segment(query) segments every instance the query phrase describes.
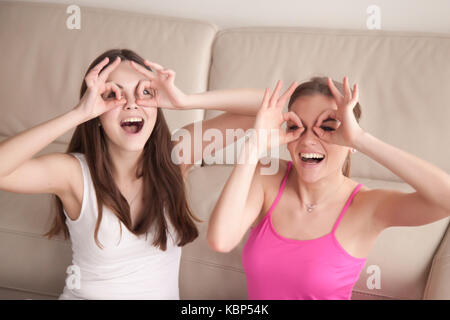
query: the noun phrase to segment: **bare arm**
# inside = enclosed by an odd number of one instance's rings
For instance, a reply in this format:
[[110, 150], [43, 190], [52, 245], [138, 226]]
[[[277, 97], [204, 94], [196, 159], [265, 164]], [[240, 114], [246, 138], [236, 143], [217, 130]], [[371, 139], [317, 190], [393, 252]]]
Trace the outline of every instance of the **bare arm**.
[[398, 226], [415, 226], [424, 225], [450, 216], [450, 176], [444, 171], [429, 163], [406, 152], [377, 139], [368, 133], [364, 133], [357, 142], [355, 146], [362, 152], [390, 170], [414, 188], [417, 191], [413, 193], [406, 193], [389, 190], [375, 190], [371, 191], [376, 204], [374, 214], [374, 218], [380, 225], [385, 227]]
[[[120, 105], [125, 100], [104, 101], [100, 94], [109, 88], [118, 92], [118, 88], [105, 82], [109, 73], [117, 67], [121, 60], [117, 60], [106, 67], [109, 59], [105, 59], [90, 71], [85, 79], [87, 85], [87, 89], [81, 100], [73, 110], [27, 130], [0, 143], [0, 189], [20, 193], [52, 193], [60, 196], [70, 191], [70, 174], [74, 171], [76, 160], [69, 155], [62, 153], [55, 153], [35, 158], [31, 158], [60, 136], [74, 127], [107, 111]], [[100, 72], [105, 67], [104, 71]]]
[[216, 251], [221, 252], [230, 252], [241, 240], [250, 226], [260, 213], [264, 199], [264, 191], [260, 182], [259, 175], [255, 172], [259, 158], [257, 152], [257, 147], [248, 141], [247, 141], [242, 148], [248, 152], [241, 152], [239, 162], [244, 164], [236, 164], [211, 214], [207, 234], [207, 240], [210, 247]]
[[[238, 164], [234, 168], [211, 215], [207, 235], [208, 244], [216, 251], [227, 252], [233, 249], [240, 241], [260, 213], [264, 200], [264, 191], [259, 170], [257, 164], [260, 156], [268, 149], [276, 147], [281, 144], [285, 144], [298, 138], [302, 130], [301, 122], [295, 114], [291, 113], [282, 114], [283, 107], [293, 92], [291, 87], [279, 98], [282, 82], [278, 82], [277, 87], [269, 100], [269, 91], [266, 90], [262, 104], [255, 121], [255, 131], [253, 136], [245, 142], [238, 160]], [[295, 122], [300, 128], [294, 132], [285, 133], [281, 128], [281, 124], [289, 119]], [[278, 133], [278, 139], [271, 140], [273, 133]]]
[[[203, 159], [205, 149], [213, 141], [203, 140], [203, 135], [196, 131], [196, 127], [200, 127], [202, 134], [211, 129], [219, 133], [214, 140], [214, 151], [220, 150], [236, 140], [226, 138], [226, 129], [239, 129], [242, 134], [253, 125], [264, 95], [264, 89], [237, 89], [215, 90], [186, 95], [174, 85], [175, 71], [164, 68], [155, 62], [145, 61], [147, 68], [130, 61], [133, 68], [147, 77], [146, 87], [155, 89], [155, 95], [145, 96], [141, 94], [136, 103], [143, 106], [157, 106], [163, 108], [183, 110], [193, 109], [216, 110], [226, 112], [214, 118], [187, 125], [175, 132], [172, 138], [174, 142], [174, 152], [177, 156], [183, 154], [182, 159], [178, 158], [176, 162], [181, 162], [182, 169], [185, 174], [191, 166]], [[298, 83], [294, 81], [287, 91], [289, 95], [294, 91]], [[188, 155], [178, 150], [188, 151]], [[194, 147], [197, 143], [201, 148]], [[183, 141], [186, 137], [189, 141]], [[150, 71], [150, 67], [154, 72]]]
[[72, 172], [69, 168], [73, 168], [71, 156], [61, 153], [56, 153], [42, 156], [32, 159], [34, 155], [43, 149], [57, 138], [74, 127], [83, 122], [83, 116], [77, 110], [72, 110], [64, 114], [20, 133], [0, 143], [0, 158], [2, 159], [0, 167], [0, 188], [7, 191], [21, 193], [45, 193], [62, 194], [69, 190], [69, 182], [70, 180], [66, 174], [60, 174], [63, 172]]

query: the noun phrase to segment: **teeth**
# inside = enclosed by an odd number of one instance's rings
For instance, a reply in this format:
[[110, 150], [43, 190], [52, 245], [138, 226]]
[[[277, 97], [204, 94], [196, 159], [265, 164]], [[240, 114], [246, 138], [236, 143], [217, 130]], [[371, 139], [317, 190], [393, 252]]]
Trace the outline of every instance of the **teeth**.
[[306, 158], [313, 158], [320, 159], [324, 158], [324, 155], [323, 154], [315, 153], [300, 153], [301, 157]]
[[127, 118], [121, 121], [121, 124], [125, 122], [140, 122], [144, 120], [141, 118], [135, 117], [137, 118]]

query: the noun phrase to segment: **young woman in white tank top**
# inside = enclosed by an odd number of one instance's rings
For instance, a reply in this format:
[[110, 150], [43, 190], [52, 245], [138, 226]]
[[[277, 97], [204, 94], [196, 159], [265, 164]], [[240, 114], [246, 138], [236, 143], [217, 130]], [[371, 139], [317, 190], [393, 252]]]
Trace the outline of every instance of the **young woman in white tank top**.
[[[172, 161], [173, 142], [161, 108], [178, 109], [213, 109], [227, 111], [222, 115], [202, 122], [202, 129], [216, 128], [223, 132], [228, 128], [251, 128], [264, 94], [263, 90], [243, 89], [215, 91], [186, 95], [174, 85], [175, 72], [147, 61], [132, 51], [118, 49], [105, 52], [89, 66], [81, 88], [80, 101], [72, 110], [23, 132], [0, 143], [0, 189], [20, 193], [54, 193], [58, 212], [48, 236], [64, 233], [72, 241], [73, 257], [65, 287], [59, 299], [179, 299], [178, 276], [181, 251], [181, 246], [194, 240], [198, 235], [194, 216], [188, 207], [184, 187], [184, 180], [190, 167], [201, 159], [206, 146], [203, 142], [199, 152], [183, 153], [180, 165]], [[66, 153], [53, 153], [34, 158], [32, 157], [56, 139], [76, 127]], [[183, 127], [193, 138], [194, 124]], [[294, 91], [295, 83], [288, 90]]]

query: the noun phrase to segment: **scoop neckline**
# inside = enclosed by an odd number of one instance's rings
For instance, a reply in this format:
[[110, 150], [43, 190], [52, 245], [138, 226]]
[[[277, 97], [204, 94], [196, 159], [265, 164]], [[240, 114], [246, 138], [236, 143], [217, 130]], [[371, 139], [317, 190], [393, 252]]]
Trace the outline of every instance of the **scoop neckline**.
[[324, 239], [331, 236], [335, 245], [337, 245], [338, 249], [348, 257], [357, 261], [362, 261], [360, 262], [367, 260], [367, 257], [363, 258], [356, 257], [347, 252], [347, 250], [342, 247], [342, 246], [337, 239], [335, 235], [335, 232], [332, 231], [322, 236], [316, 238], [310, 239], [296, 239], [288, 238], [278, 233], [275, 228], [272, 221], [272, 214], [268, 217], [270, 228], [274, 235], [283, 241], [290, 243], [298, 244], [299, 243], [305, 243], [313, 241], [318, 241]]

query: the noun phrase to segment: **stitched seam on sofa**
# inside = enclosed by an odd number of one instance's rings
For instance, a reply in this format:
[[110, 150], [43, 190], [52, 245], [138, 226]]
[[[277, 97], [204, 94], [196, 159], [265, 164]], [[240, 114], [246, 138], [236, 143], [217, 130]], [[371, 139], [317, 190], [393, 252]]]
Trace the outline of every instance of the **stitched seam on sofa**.
[[69, 241], [63, 239], [53, 238], [49, 239], [46, 237], [40, 234], [36, 233], [26, 232], [13, 230], [2, 228], [0, 226], [0, 233], [4, 233], [18, 235], [30, 238], [41, 239], [41, 240], [56, 241], [63, 243], [67, 245]]
[[[13, 135], [5, 134], [1, 132], [0, 133], [0, 141], [3, 141], [9, 138], [15, 136]], [[61, 145], [68, 146], [68, 144], [69, 143], [58, 140], [55, 140], [50, 144], [48, 146], [56, 144]]]
[[338, 29], [337, 30], [324, 28], [311, 29], [300, 27], [267, 27], [273, 29], [280, 29], [278, 30], [258, 30], [257, 27], [244, 27], [240, 28], [233, 28], [220, 30], [215, 38], [219, 38], [225, 34], [243, 34], [247, 35], [252, 34], [264, 34], [271, 35], [276, 34], [280, 35], [287, 34], [321, 35], [325, 36], [364, 37], [394, 38], [409, 38], [414, 39], [418, 38], [429, 39], [446, 39], [450, 40], [450, 37], [443, 33], [416, 33], [411, 31], [409, 35], [408, 32], [388, 31], [373, 31], [369, 32], [364, 30]]
[[241, 268], [233, 267], [215, 263], [200, 259], [189, 257], [182, 257], [181, 260], [189, 261], [192, 262], [205, 265], [216, 268], [225, 269], [223, 270], [233, 271], [241, 273], [244, 273], [244, 270]]
[[394, 297], [387, 295], [382, 294], [384, 295], [379, 294], [369, 293], [355, 289], [355, 290], [352, 291], [355, 292], [359, 294], [370, 296], [372, 296], [384, 298], [389, 298], [395, 300], [401, 299], [403, 298]]
[[2, 285], [0, 285], [0, 288], [12, 290], [28, 293], [30, 293], [44, 295], [51, 297], [55, 297], [56, 298], [60, 296], [58, 294], [50, 293], [43, 291], [38, 291], [26, 289], [20, 288], [11, 287]]

